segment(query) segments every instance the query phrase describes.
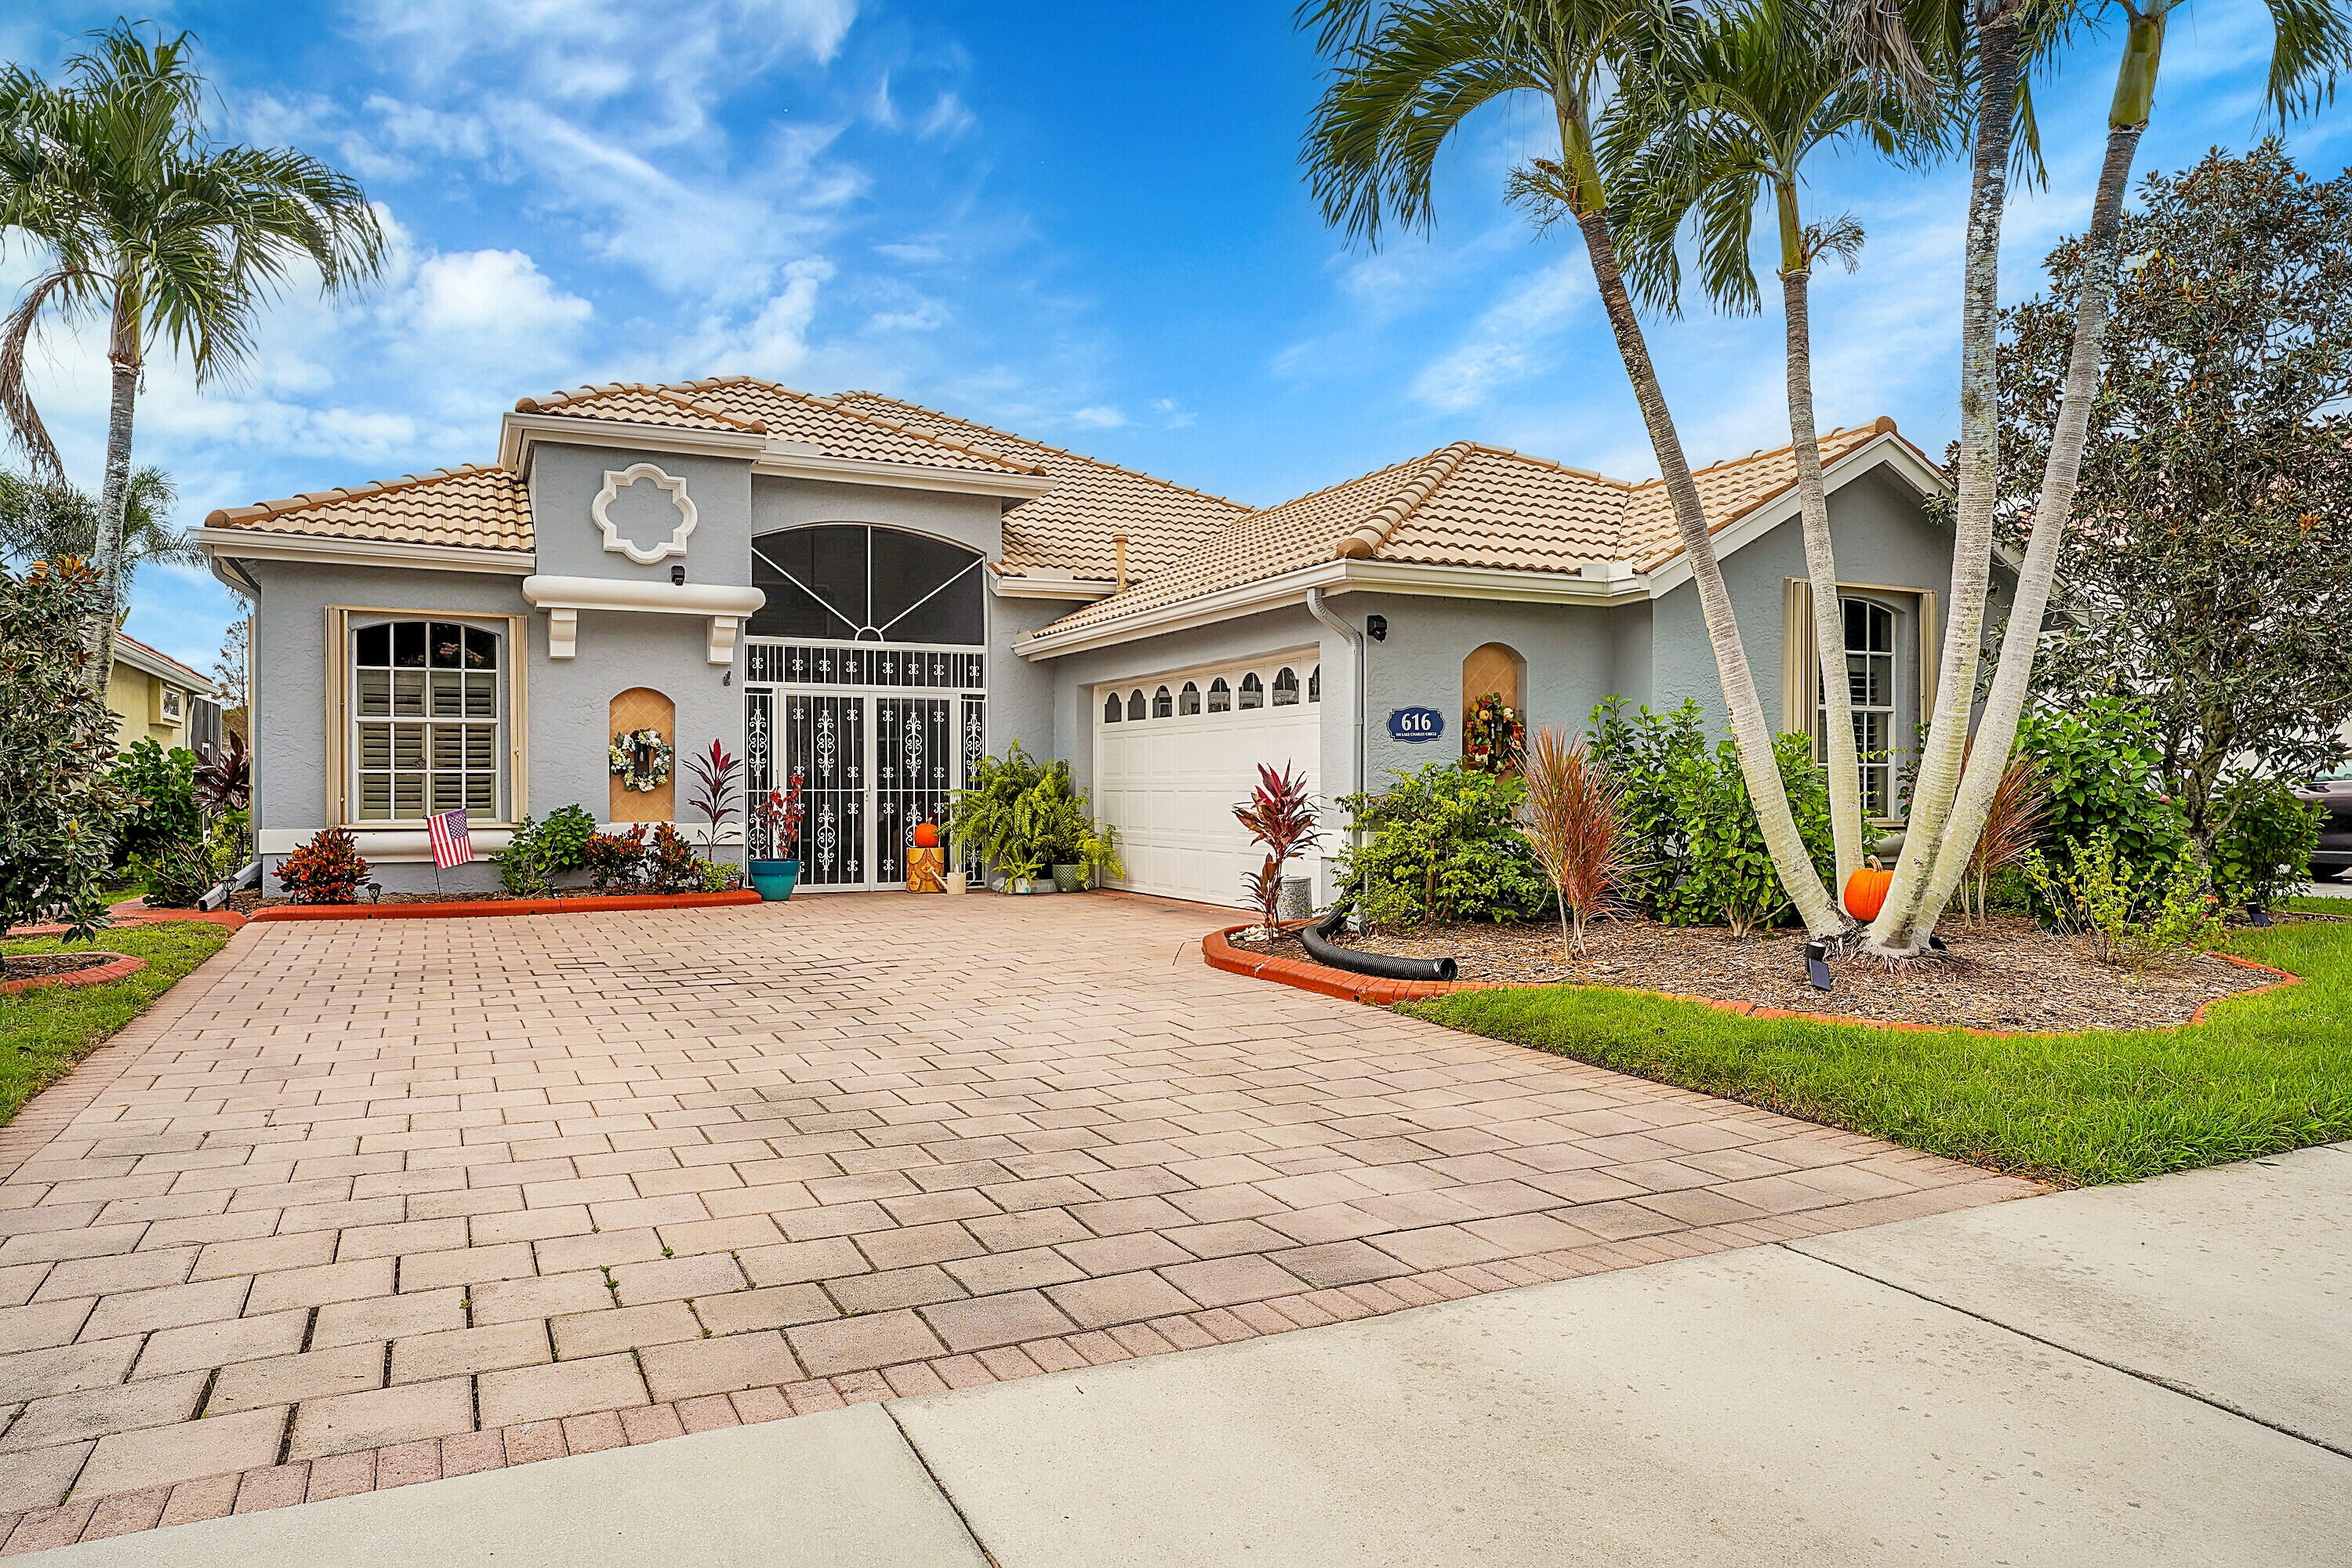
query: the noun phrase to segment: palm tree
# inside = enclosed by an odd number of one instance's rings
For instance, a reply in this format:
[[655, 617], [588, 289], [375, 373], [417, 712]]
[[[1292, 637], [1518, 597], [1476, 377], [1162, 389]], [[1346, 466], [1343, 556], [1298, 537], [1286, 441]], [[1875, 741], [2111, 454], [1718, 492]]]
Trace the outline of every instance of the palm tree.
[[[2063, 4], [2042, 7], [2032, 16], [2039, 37], [2027, 39], [2021, 0], [1973, 0], [1979, 89], [1977, 182], [1969, 230], [1963, 328], [1962, 435], [1952, 599], [1937, 708], [1913, 793], [1905, 853], [1868, 939], [1869, 949], [1888, 957], [1912, 958], [1927, 950], [1936, 922], [1964, 879], [2013, 743], [2079, 472], [2120, 262], [2120, 208], [2136, 149], [2149, 120], [2167, 20], [2182, 0], [2118, 0], [2126, 21], [2102, 171], [2093, 205], [2064, 390], [1998, 664], [1970, 751], [1969, 723], [1990, 572], [1998, 390], [1991, 362], [2001, 164], [1988, 165], [1988, 144], [2009, 118], [2021, 46], [2053, 47], [2095, 8]], [[2329, 99], [2337, 70], [2352, 61], [2352, 25], [2340, 0], [2264, 0], [2274, 27], [2267, 105], [2283, 121]], [[1861, 46], [1896, 66], [1921, 58], [1881, 0], [1852, 0]], [[1930, 37], [1950, 37], [1949, 0], [1916, 0], [1906, 24], [1928, 17]], [[2012, 92], [2006, 103], [1995, 94], [2004, 72]]]
[[100, 578], [101, 604], [91, 628], [89, 678], [100, 689], [107, 678], [121, 585], [124, 526], [131, 480], [132, 419], [142, 367], [157, 342], [188, 359], [201, 386], [236, 372], [250, 355], [253, 315], [301, 263], [315, 268], [328, 291], [373, 277], [382, 261], [383, 230], [356, 182], [299, 151], [214, 145], [204, 128], [203, 79], [193, 70], [191, 35], [152, 42], [121, 21], [68, 64], [66, 85], [54, 86], [15, 65], [0, 70], [0, 234], [18, 231], [47, 252], [46, 264], [0, 331], [0, 410], [39, 477], [62, 479], [62, 464], [29, 395], [26, 349], [47, 313], [106, 319], [111, 388], [105, 468], [92, 558]]
[[1787, 392], [1823, 704], [1836, 888], [1861, 864], [1863, 821], [1858, 756], [1834, 555], [1815, 423], [1810, 353], [1809, 284], [1816, 262], [1833, 256], [1853, 270], [1863, 231], [1850, 217], [1808, 224], [1800, 199], [1803, 161], [1819, 147], [1839, 141], [1864, 139], [1887, 155], [1917, 161], [1941, 153], [1948, 113], [1940, 93], [1923, 102], [1861, 70], [1844, 50], [1778, 7], [1751, 4], [1704, 19], [1623, 88], [1602, 153], [1618, 196], [1618, 240], [1625, 269], [1644, 305], [1677, 311], [1682, 278], [1677, 238], [1695, 213], [1703, 289], [1718, 309], [1746, 314], [1758, 310], [1761, 297], [1751, 259], [1757, 209], [1768, 199], [1776, 220], [1786, 329]]
[[1593, 128], [1618, 80], [1643, 63], [1684, 20], [1659, 0], [1311, 0], [1300, 9], [1301, 24], [1316, 26], [1334, 68], [1306, 137], [1302, 158], [1328, 222], [1375, 247], [1389, 225], [1427, 229], [1433, 220], [1433, 170], [1440, 151], [1467, 117], [1484, 105], [1523, 92], [1545, 100], [1558, 131], [1559, 157], [1533, 159], [1513, 174], [1512, 195], [1533, 209], [1539, 226], [1565, 215], [1578, 226], [1655, 454], [1708, 630], [1742, 771], [1779, 877], [1812, 935], [1835, 935], [1847, 926], [1810, 859], [1786, 798], [1768, 724], [1692, 476], [1618, 263]]
[[[63, 479], [0, 470], [0, 556], [21, 563], [94, 555], [99, 532], [100, 507], [97, 500]], [[179, 564], [201, 564], [205, 556], [190, 533], [172, 527], [169, 513], [177, 501], [176, 485], [164, 470], [149, 465], [133, 471], [126, 487], [120, 560], [126, 583], [140, 564], [151, 561]]]

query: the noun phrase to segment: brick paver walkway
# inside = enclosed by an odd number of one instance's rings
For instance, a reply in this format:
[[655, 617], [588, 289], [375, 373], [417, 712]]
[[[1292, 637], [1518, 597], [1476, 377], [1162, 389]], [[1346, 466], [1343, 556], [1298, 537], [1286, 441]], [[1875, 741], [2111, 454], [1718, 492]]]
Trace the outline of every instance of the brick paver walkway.
[[1857, 1226], [2024, 1194], [2026, 1184], [1691, 1093], [1204, 967], [1201, 910], [1105, 895], [1041, 899], [852, 897], [709, 910], [467, 921], [256, 924], [0, 1137], [0, 1540], [10, 1552], [836, 1405], [1246, 1337], [1577, 1273]]

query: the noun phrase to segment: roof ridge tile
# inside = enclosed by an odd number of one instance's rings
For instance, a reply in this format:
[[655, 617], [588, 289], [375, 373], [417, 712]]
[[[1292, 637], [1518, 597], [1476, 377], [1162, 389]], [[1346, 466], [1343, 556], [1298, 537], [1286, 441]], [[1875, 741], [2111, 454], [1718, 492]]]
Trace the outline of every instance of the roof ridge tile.
[[1167, 489], [1248, 511], [1265, 510], [1145, 471], [1026, 437], [967, 417], [865, 389], [850, 389], [835, 395], [842, 400], [867, 397], [989, 432], [1007, 439], [1129, 477], [1146, 480]]
[[1423, 458], [1423, 471], [1411, 479], [1367, 521], [1341, 538], [1332, 553], [1334, 559], [1360, 559], [1371, 556], [1437, 488], [1452, 478], [1474, 448], [1474, 444], [1465, 440], [1454, 442]]

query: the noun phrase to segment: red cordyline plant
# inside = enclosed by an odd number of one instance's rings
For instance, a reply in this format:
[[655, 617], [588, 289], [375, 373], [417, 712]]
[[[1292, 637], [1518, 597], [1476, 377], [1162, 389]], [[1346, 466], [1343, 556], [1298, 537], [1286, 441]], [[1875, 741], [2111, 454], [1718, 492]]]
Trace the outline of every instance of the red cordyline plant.
[[715, 855], [719, 830], [736, 804], [737, 775], [741, 766], [740, 760], [727, 752], [720, 742], [714, 739], [708, 752], [690, 758], [688, 766], [695, 780], [695, 792], [689, 804], [707, 817], [709, 826], [708, 843]]
[[1571, 742], [1559, 731], [1542, 727], [1522, 758], [1522, 773], [1527, 791], [1525, 834], [1558, 892], [1565, 949], [1576, 954], [1586, 951], [1586, 922], [1610, 911], [1628, 865], [1628, 838], [1620, 820], [1621, 790], [1580, 738]]
[[803, 820], [803, 772], [796, 768], [791, 775], [788, 791], [771, 790], [755, 808], [755, 830], [771, 858], [793, 859], [798, 843]]
[[1252, 841], [1268, 850], [1262, 869], [1244, 876], [1244, 889], [1260, 912], [1260, 932], [1270, 937], [1279, 930], [1282, 876], [1287, 860], [1317, 842], [1318, 812], [1304, 777], [1294, 774], [1287, 762], [1280, 774], [1259, 763], [1260, 783], [1249, 800], [1234, 807], [1235, 818], [1249, 832]]

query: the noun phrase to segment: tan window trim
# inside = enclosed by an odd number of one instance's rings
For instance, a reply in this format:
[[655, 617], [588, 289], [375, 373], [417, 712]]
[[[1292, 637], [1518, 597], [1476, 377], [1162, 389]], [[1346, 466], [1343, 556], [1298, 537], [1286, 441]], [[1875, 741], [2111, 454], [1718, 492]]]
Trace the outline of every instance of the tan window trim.
[[352, 682], [349, 652], [350, 622], [353, 616], [436, 618], [476, 623], [504, 623], [509, 656], [507, 659], [509, 729], [509, 815], [495, 822], [469, 822], [468, 828], [509, 828], [515, 826], [514, 805], [528, 803], [527, 749], [527, 653], [529, 616], [409, 606], [329, 605], [325, 611], [326, 652], [327, 760], [331, 790], [330, 816], [341, 826], [355, 832], [414, 831], [420, 823], [354, 820], [350, 809], [351, 781], [348, 765], [349, 695]]

